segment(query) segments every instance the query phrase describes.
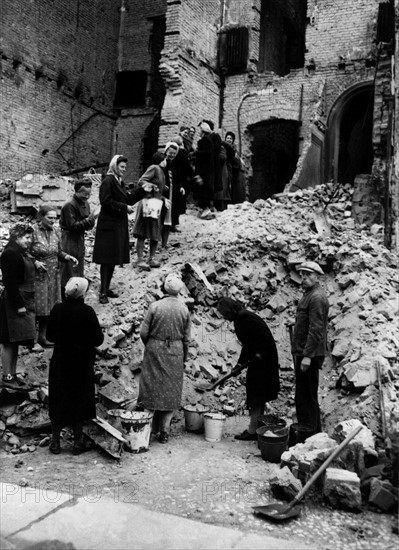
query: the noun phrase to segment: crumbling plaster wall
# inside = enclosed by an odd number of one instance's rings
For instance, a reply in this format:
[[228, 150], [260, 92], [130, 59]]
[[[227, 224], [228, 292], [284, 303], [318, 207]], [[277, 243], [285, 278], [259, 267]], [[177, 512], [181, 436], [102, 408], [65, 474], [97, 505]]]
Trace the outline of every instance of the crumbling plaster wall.
[[391, 195], [392, 193], [392, 212], [394, 220], [393, 229], [393, 248], [399, 255], [399, 42], [398, 38], [399, 32], [399, 0], [395, 0], [395, 21], [396, 43], [394, 66], [394, 79], [393, 83], [394, 89], [394, 129], [393, 136], [394, 154], [392, 172]]
[[113, 104], [120, 14], [117, 5], [106, 0], [88, 0], [84, 2], [55, 0], [1, 2], [2, 29], [0, 38], [1, 60], [1, 104], [0, 118], [1, 178], [18, 178], [26, 172], [44, 172], [61, 171], [107, 161], [111, 154], [114, 123]]

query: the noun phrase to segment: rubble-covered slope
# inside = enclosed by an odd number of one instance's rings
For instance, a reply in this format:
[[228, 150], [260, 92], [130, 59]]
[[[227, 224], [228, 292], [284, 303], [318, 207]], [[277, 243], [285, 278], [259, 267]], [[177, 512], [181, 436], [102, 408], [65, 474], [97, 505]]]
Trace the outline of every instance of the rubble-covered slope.
[[[315, 189], [282, 194], [268, 200], [232, 206], [212, 220], [199, 220], [193, 207], [181, 220], [181, 233], [171, 235], [169, 252], [161, 254], [164, 263], [162, 269], [142, 272], [127, 266], [116, 270], [113, 284], [121, 296], [106, 306], [98, 304], [98, 267], [88, 262], [87, 273], [94, 283], [89, 291], [88, 303], [95, 308], [107, 337], [99, 352], [96, 370], [100, 393], [105, 394], [101, 402], [111, 405], [137, 395], [137, 380], [133, 374], [141, 362], [143, 347], [139, 339], [139, 326], [148, 304], [162, 295], [160, 288], [163, 274], [171, 270], [182, 270], [191, 295], [186, 297], [192, 310], [193, 336], [185, 379], [183, 404], [201, 402], [231, 415], [241, 411], [246, 401], [241, 380], [233, 379], [211, 394], [200, 394], [193, 389], [194, 381], [219, 377], [236, 363], [240, 347], [228, 323], [223, 321], [214, 307], [219, 296], [227, 294], [240, 300], [263, 317], [271, 328], [278, 346], [283, 390], [280, 399], [273, 404], [283, 415], [290, 416], [293, 411], [293, 371], [286, 322], [294, 318], [297, 301], [302, 293], [295, 267], [305, 259], [318, 261], [326, 273], [323, 282], [330, 301], [329, 338], [331, 353], [324, 366], [320, 386], [321, 404], [326, 430], [342, 419], [357, 417], [379, 435], [381, 431], [379, 398], [376, 367], [380, 364], [387, 419], [397, 403], [399, 371], [397, 363], [398, 290], [399, 286], [396, 257], [382, 245], [382, 226], [356, 227], [351, 216], [351, 186], [322, 185]], [[50, 351], [37, 349], [36, 353], [22, 356], [22, 368], [38, 387], [44, 386]], [[190, 265], [204, 273], [209, 284], [191, 274]], [[93, 236], [88, 235], [87, 258], [90, 261]], [[2, 231], [2, 245], [5, 241], [9, 217]]]

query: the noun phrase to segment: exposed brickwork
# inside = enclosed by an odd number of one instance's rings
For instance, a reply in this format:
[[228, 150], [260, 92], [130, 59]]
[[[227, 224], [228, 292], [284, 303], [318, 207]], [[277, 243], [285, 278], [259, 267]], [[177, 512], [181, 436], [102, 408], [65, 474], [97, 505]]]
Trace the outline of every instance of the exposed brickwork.
[[1, 177], [14, 177], [15, 167], [18, 175], [27, 171], [60, 171], [106, 161], [111, 154], [112, 134], [114, 124], [112, 107], [113, 103], [119, 22], [119, 12], [116, 5], [105, 0], [78, 2], [65, 2], [61, 0], [38, 0], [34, 2], [2, 2], [1, 65], [1, 118], [0, 145], [2, 152]]

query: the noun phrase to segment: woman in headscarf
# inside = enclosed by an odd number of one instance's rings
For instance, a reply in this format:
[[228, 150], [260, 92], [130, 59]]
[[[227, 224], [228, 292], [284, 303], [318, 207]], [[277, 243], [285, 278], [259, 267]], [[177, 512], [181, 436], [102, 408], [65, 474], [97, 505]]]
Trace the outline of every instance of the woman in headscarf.
[[[137, 260], [135, 264], [138, 268], [146, 270], [154, 268], [160, 267], [160, 263], [155, 259], [158, 243], [161, 238], [163, 223], [168, 224], [170, 229], [171, 221], [167, 217], [167, 211], [171, 206], [171, 201], [164, 196], [167, 189], [169, 192], [170, 176], [170, 166], [177, 154], [179, 148], [177, 144], [169, 141], [164, 150], [164, 154], [159, 152], [155, 153], [152, 160], [153, 162], [139, 180], [139, 184], [143, 190], [147, 193], [146, 199], [141, 200], [137, 208], [135, 224], [133, 230], [133, 235], [137, 240], [136, 244]], [[144, 247], [146, 238], [149, 240], [149, 255], [148, 264], [144, 259]], [[150, 203], [158, 203], [158, 210], [150, 208]], [[151, 199], [157, 199], [152, 202]]]
[[9, 240], [1, 256], [0, 260], [4, 289], [0, 297], [0, 341], [2, 349], [3, 385], [13, 389], [22, 389], [25, 385], [22, 379], [17, 376], [16, 369], [19, 345], [25, 345], [33, 348], [36, 330], [35, 325], [34, 278], [35, 271], [32, 258], [28, 254], [33, 232], [33, 228], [29, 225], [24, 223], [17, 223], [10, 230]]
[[151, 304], [141, 326], [140, 336], [145, 346], [143, 364], [139, 387], [138, 406], [155, 411], [153, 426], [153, 433], [160, 431], [159, 439], [160, 443], [166, 443], [169, 437], [170, 425], [174, 411], [181, 406], [184, 364], [187, 359], [190, 339], [191, 322], [188, 307], [177, 297], [183, 286], [181, 278], [172, 272], [164, 280], [164, 289], [166, 296], [162, 299]]
[[84, 297], [90, 284], [87, 279], [79, 277], [72, 277], [67, 283], [65, 289], [65, 301], [54, 306], [51, 312], [47, 332], [47, 338], [54, 343], [54, 351], [50, 362], [49, 379], [49, 414], [52, 425], [52, 437], [49, 449], [54, 454], [60, 454], [60, 430], [67, 425], [72, 426], [74, 433], [73, 454], [77, 455], [86, 450], [83, 440], [83, 422], [96, 417], [94, 375], [95, 347], [102, 344], [104, 337], [95, 312], [92, 308], [84, 303]]
[[130, 260], [129, 249], [128, 214], [133, 212], [133, 204], [140, 200], [146, 193], [141, 188], [130, 192], [126, 189], [122, 179], [127, 167], [127, 158], [121, 155], [115, 155], [112, 159], [107, 173], [101, 184], [99, 194], [101, 209], [98, 219], [93, 252], [93, 262], [100, 264], [100, 293], [99, 300], [102, 305], [108, 303], [108, 298], [114, 298], [118, 296], [114, 291], [110, 290], [110, 285], [114, 271], [116, 265], [128, 264]]
[[239, 440], [257, 440], [256, 432], [258, 419], [264, 412], [266, 402], [276, 399], [280, 388], [279, 379], [279, 368], [277, 348], [272, 333], [262, 318], [256, 314], [244, 308], [238, 301], [225, 297], [218, 302], [218, 310], [225, 319], [233, 322], [236, 335], [242, 346], [242, 348], [238, 363], [233, 371], [236, 376], [247, 367], [246, 386], [247, 406], [250, 413], [250, 423], [248, 429], [234, 437]]
[[34, 264], [36, 269], [35, 280], [35, 300], [36, 316], [38, 320], [39, 330], [38, 343], [44, 347], [52, 347], [51, 343], [47, 341], [45, 336], [48, 322], [48, 317], [54, 304], [61, 301], [61, 277], [60, 262], [71, 262], [74, 266], [78, 266], [78, 259], [62, 250], [60, 230], [53, 226], [57, 220], [57, 212], [56, 207], [49, 205], [42, 205], [39, 209], [37, 217], [38, 221], [34, 228], [31, 250], [32, 255], [35, 260]]

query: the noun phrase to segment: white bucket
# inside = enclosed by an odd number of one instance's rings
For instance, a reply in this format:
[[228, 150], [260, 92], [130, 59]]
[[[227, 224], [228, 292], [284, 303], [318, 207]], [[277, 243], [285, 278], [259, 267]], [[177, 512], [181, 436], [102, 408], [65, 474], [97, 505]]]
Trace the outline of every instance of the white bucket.
[[221, 413], [204, 413], [205, 440], [211, 442], [217, 442], [222, 439], [224, 424], [226, 420], [226, 416]]
[[130, 446], [130, 451], [137, 453], [148, 450], [150, 441], [152, 421], [154, 413], [150, 411], [139, 412], [137, 411], [126, 411], [120, 414], [122, 431]]
[[203, 415], [209, 411], [209, 408], [199, 404], [200, 405], [188, 405], [184, 407], [185, 423], [186, 430], [189, 432], [198, 433], [204, 433], [204, 420]]

